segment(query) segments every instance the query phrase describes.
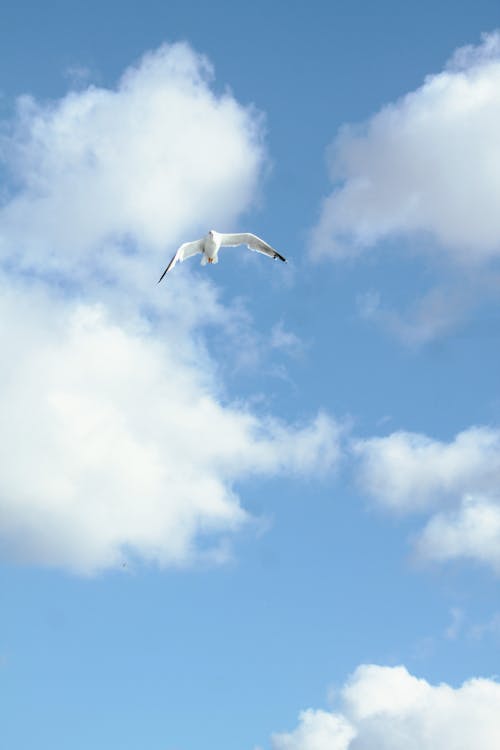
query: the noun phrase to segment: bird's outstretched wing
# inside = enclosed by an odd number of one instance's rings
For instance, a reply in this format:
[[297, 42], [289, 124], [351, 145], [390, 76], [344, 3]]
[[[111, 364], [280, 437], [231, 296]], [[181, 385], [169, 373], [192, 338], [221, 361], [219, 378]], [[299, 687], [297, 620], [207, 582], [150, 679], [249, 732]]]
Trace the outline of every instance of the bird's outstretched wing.
[[173, 269], [177, 262], [181, 262], [199, 252], [203, 252], [203, 238], [195, 241], [185, 243], [180, 246], [170, 261], [168, 265], [162, 274], [158, 282], [159, 284], [166, 274]]
[[272, 258], [279, 258], [282, 262], [287, 262], [285, 257], [283, 256], [267, 243], [263, 240], [255, 235], [250, 233], [241, 233], [227, 234], [220, 234], [221, 240], [221, 246], [230, 246], [247, 245], [250, 249], [264, 254]]

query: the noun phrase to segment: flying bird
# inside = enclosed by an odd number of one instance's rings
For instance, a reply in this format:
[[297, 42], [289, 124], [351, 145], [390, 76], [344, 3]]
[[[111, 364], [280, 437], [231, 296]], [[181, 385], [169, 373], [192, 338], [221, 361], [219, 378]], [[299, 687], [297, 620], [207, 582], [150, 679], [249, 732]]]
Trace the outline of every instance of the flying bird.
[[287, 262], [285, 257], [284, 257], [262, 239], [251, 233], [221, 233], [211, 230], [204, 238], [183, 244], [179, 247], [161, 276], [158, 282], [161, 282], [165, 275], [173, 269], [177, 262], [182, 262], [188, 258], [199, 253], [202, 254], [201, 264], [204, 265], [218, 262], [218, 253], [221, 247], [228, 246], [234, 247], [241, 245], [246, 245], [251, 250], [262, 253], [272, 258]]

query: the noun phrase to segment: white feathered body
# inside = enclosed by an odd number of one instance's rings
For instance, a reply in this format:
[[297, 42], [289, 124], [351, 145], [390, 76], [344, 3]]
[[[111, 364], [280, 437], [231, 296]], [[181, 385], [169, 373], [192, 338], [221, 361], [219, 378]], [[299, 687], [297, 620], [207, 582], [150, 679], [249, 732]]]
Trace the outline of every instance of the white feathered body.
[[207, 262], [216, 263], [218, 262], [218, 254], [221, 244], [221, 238], [219, 234], [213, 230], [203, 238], [203, 254], [201, 262], [205, 266]]

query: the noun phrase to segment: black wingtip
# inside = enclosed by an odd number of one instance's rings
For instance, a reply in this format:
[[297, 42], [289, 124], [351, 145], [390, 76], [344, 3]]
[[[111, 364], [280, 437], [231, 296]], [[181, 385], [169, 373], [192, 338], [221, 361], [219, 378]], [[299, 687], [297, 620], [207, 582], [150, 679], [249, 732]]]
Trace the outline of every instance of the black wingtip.
[[164, 271], [161, 276], [157, 283], [159, 284], [165, 276], [167, 273], [171, 265], [171, 262]]

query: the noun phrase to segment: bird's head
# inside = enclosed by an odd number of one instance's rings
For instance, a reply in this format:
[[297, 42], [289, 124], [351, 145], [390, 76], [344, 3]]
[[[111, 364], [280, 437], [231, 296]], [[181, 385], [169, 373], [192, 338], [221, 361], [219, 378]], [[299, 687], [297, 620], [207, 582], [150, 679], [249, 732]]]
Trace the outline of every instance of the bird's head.
[[213, 237], [215, 233], [215, 231], [214, 230], [210, 230], [208, 234], [209, 234], [209, 236], [213, 238]]

